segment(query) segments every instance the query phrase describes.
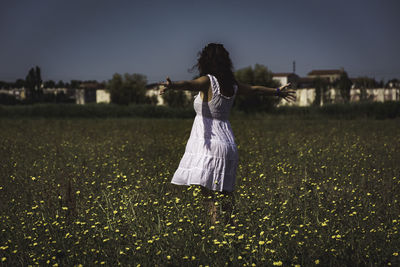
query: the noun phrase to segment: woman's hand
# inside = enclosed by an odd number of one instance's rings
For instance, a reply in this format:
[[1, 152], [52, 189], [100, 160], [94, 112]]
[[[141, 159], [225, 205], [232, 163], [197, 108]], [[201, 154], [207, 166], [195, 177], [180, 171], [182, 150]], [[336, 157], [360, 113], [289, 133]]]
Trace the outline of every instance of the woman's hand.
[[296, 99], [296, 92], [293, 90], [284, 90], [286, 89], [292, 84], [290, 83], [287, 84], [283, 86], [279, 87], [279, 91], [278, 96], [282, 97], [284, 99], [289, 102], [297, 100]]
[[166, 82], [159, 83], [158, 85], [163, 87], [160, 88], [159, 94], [162, 95], [164, 94], [166, 90], [171, 89], [172, 85], [172, 82], [168, 76], [166, 79]]

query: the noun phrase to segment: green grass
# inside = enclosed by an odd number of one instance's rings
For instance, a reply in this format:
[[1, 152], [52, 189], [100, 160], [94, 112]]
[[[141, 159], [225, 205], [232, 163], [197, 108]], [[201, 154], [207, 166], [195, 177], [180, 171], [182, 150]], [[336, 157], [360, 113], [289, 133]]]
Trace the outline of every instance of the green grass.
[[223, 266], [227, 265], [288, 266], [370, 266], [399, 265], [400, 241], [400, 135], [399, 120], [299, 120], [258, 117], [254, 119], [233, 119], [231, 122], [239, 149], [239, 163], [235, 195], [236, 205], [234, 216], [236, 227], [221, 222], [212, 227], [197, 187], [178, 187], [169, 183], [184, 151], [193, 120], [185, 119], [0, 119], [0, 264], [5, 266], [38, 265], [79, 266], [105, 265], [142, 266], [169, 265], [182, 266]]
[[[133, 104], [127, 105], [105, 104], [100, 104], [92, 103], [83, 105], [71, 104], [38, 103], [30, 105], [0, 105], [0, 118], [70, 118], [134, 118], [185, 118], [187, 119], [195, 117], [195, 112], [192, 105], [184, 108], [179, 108], [164, 106], [158, 106], [147, 104]], [[389, 119], [400, 118], [400, 101], [388, 101], [384, 103], [378, 102], [365, 102], [345, 104], [328, 104], [321, 107], [319, 106], [300, 107], [294, 106], [283, 106], [271, 109], [267, 112], [260, 110], [247, 113], [234, 107], [231, 114], [232, 118], [243, 119], [252, 118], [255, 116], [265, 117], [267, 115], [307, 119], [320, 119], [324, 118], [337, 119]]]

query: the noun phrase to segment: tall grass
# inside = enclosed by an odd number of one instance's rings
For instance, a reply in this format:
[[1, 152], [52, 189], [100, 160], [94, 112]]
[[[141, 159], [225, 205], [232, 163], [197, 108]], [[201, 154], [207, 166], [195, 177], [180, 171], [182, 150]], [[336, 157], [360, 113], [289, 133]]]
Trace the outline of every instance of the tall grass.
[[[193, 118], [195, 113], [192, 107], [182, 108], [177, 108], [162, 106], [148, 105], [150, 104], [137, 105], [93, 104], [80, 105], [72, 104], [36, 104], [32, 105], [0, 106], [0, 117], [32, 117], [55, 118], [104, 118], [127, 117], [160, 118]], [[314, 106], [306, 107], [284, 106], [278, 107], [267, 113], [259, 113], [262, 117], [267, 114], [275, 116], [287, 116], [300, 118], [317, 119], [323, 117], [327, 118], [340, 119], [373, 118], [371, 119], [391, 119], [400, 117], [400, 102], [392, 102], [381, 103], [362, 103], [340, 104], [330, 104], [320, 107]], [[251, 117], [258, 112], [246, 113], [240, 110], [234, 109], [232, 112], [232, 117]]]
[[175, 117], [184, 118], [192, 118], [195, 114], [193, 108], [171, 108], [163, 106], [158, 106], [147, 104], [137, 105], [133, 104], [129, 105], [103, 104], [87, 104], [83, 105], [71, 104], [35, 104], [33, 105], [5, 106], [0, 106], [0, 117], [32, 117], [55, 118], [84, 118], [131, 117], [142, 117], [147, 118], [151, 117], [160, 118], [171, 118]]
[[[235, 119], [231, 121], [239, 151], [239, 164], [235, 194], [236, 203], [232, 218], [235, 224], [227, 224], [221, 220], [215, 225], [211, 225], [198, 186], [180, 187], [171, 185], [170, 180], [183, 154], [193, 119], [103, 119], [99, 120], [19, 119], [0, 119], [0, 264], [9, 266], [30, 265], [76, 266], [83, 265], [161, 266], [165, 265], [182, 266], [254, 266], [399, 266], [400, 249], [400, 131], [397, 120], [284, 120], [260, 118], [254, 119]], [[225, 201], [222, 194], [217, 202]]]

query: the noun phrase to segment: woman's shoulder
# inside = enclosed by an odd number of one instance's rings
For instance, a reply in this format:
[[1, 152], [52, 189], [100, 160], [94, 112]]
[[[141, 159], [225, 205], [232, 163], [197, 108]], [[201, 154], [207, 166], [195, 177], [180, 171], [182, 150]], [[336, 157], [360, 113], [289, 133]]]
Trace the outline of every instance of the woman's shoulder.
[[210, 85], [210, 79], [205, 75], [203, 76], [201, 76], [190, 81], [190, 85], [195, 88], [196, 88], [200, 91], [208, 90], [208, 89]]
[[210, 80], [211, 80], [211, 84], [213, 88], [213, 91], [215, 91], [215, 93], [223, 97], [223, 98], [230, 99], [235, 95], [238, 89], [238, 85], [236, 81], [232, 84], [232, 91], [228, 90], [226, 93], [222, 87], [221, 88], [220, 82], [216, 76], [209, 74]]

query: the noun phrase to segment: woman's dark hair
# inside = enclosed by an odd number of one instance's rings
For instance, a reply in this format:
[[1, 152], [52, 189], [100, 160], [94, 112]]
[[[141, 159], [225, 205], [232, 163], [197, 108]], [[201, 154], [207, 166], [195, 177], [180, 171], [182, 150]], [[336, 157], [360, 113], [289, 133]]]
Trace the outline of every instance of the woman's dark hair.
[[236, 82], [233, 72], [233, 66], [230, 58], [229, 53], [222, 44], [210, 43], [204, 47], [202, 51], [198, 53], [199, 58], [197, 63], [194, 67], [198, 69], [200, 76], [203, 76], [209, 74], [214, 75], [218, 80], [222, 94], [226, 96], [232, 96], [234, 93], [233, 85], [237, 83]]

